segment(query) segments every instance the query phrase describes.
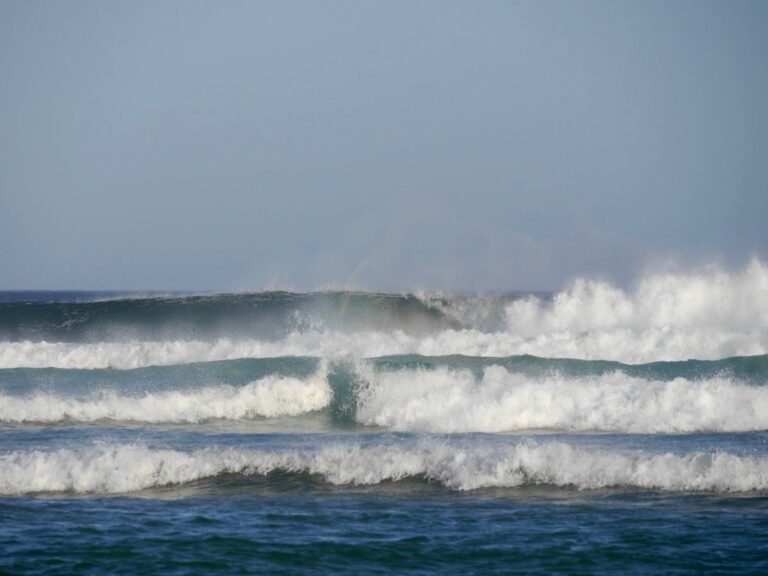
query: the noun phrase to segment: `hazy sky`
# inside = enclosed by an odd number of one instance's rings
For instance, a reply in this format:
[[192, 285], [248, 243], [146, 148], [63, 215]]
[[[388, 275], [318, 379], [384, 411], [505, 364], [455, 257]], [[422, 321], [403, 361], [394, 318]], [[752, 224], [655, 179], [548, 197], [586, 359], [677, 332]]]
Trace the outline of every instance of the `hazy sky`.
[[0, 0], [0, 288], [187, 289], [243, 289], [353, 286], [371, 289], [551, 289], [577, 274], [598, 275], [624, 282], [653, 260], [744, 262], [751, 254], [768, 258], [768, 1], [493, 1], [112, 2]]

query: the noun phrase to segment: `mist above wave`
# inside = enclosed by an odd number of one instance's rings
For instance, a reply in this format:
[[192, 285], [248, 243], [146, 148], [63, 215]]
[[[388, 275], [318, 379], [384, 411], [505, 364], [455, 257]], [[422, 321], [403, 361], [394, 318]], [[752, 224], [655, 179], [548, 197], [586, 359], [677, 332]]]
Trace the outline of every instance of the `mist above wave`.
[[8, 341], [97, 342], [185, 340], [210, 341], [223, 338], [273, 340], [284, 337], [292, 332], [317, 329], [347, 332], [371, 330], [400, 330], [412, 334], [420, 334], [445, 328], [460, 327], [458, 323], [414, 295], [340, 291], [307, 293], [273, 292], [162, 296], [148, 296], [78, 301], [11, 300], [0, 297], [0, 339]]
[[[693, 274], [655, 274], [644, 277], [634, 290], [626, 291], [604, 282], [579, 279], [568, 289], [552, 296], [453, 297], [346, 294], [234, 296], [208, 305], [206, 300], [165, 303], [149, 302], [165, 311], [158, 318], [156, 310], [149, 315], [157, 325], [145, 335], [131, 329], [103, 341], [57, 341], [53, 339], [10, 339], [0, 342], [0, 367], [122, 368], [251, 357], [312, 356], [327, 358], [367, 358], [397, 354], [445, 355], [452, 354], [495, 357], [529, 354], [538, 356], [614, 360], [633, 364], [661, 360], [712, 359], [768, 353], [768, 266], [754, 259], [743, 271], [731, 273], [715, 270]], [[125, 311], [115, 301], [99, 313], [108, 326], [132, 326], [137, 304], [133, 300]], [[165, 307], [179, 308], [197, 328], [181, 336], [177, 330], [166, 330], [166, 337], [155, 338], [169, 315]], [[17, 323], [34, 325], [24, 317], [24, 307], [2, 312], [15, 315]], [[91, 317], [81, 310], [70, 320], [74, 325]], [[230, 327], [225, 319], [241, 315], [246, 319]], [[270, 312], [254, 312], [266, 307]]]

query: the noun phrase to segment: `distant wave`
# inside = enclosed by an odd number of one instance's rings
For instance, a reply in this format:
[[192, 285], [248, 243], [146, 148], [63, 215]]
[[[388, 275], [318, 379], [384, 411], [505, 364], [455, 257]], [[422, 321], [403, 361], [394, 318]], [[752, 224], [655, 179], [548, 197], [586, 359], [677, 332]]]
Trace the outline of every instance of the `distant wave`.
[[246, 477], [262, 476], [276, 472], [313, 475], [333, 485], [372, 485], [421, 478], [458, 491], [488, 488], [514, 488], [537, 485], [589, 490], [606, 488], [728, 492], [764, 491], [768, 489], [768, 458], [739, 455], [720, 451], [679, 454], [577, 447], [561, 442], [523, 442], [502, 447], [470, 446], [436, 439], [413, 445], [370, 445], [335, 443], [312, 449], [256, 450], [225, 448], [208, 448], [189, 452], [127, 444], [107, 444], [47, 451], [19, 450], [0, 455], [0, 495], [15, 495], [41, 493], [128, 493], [156, 487], [189, 484], [200, 480], [235, 475]]
[[213, 340], [221, 338], [250, 339], [277, 339], [292, 332], [317, 329], [347, 332], [365, 330], [398, 330], [416, 334], [448, 328], [462, 328], [459, 324], [414, 295], [355, 292], [319, 292], [315, 293], [264, 292], [256, 293], [161, 296], [142, 296], [78, 301], [49, 301], [29, 300], [11, 301], [7, 298], [0, 298], [0, 339], [11, 341], [92, 342], [138, 340]]
[[82, 303], [0, 303], [0, 367], [123, 368], [252, 357], [311, 356], [329, 358], [369, 358], [395, 354], [450, 355], [501, 357], [527, 354], [548, 357], [613, 360], [628, 363], [642, 363], [662, 360], [711, 359], [768, 354], [768, 266], [754, 259], [742, 272], [730, 273], [714, 270], [705, 273], [648, 275], [631, 291], [624, 291], [601, 281], [577, 280], [569, 289], [554, 295], [458, 296], [327, 293], [305, 294], [275, 293], [137, 299]]

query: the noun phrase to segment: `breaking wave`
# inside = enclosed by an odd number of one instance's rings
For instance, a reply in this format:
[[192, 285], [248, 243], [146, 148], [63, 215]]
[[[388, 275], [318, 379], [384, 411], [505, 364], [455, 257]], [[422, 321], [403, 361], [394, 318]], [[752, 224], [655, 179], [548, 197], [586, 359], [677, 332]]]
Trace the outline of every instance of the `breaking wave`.
[[[0, 394], [0, 422], [15, 423], [122, 421], [153, 423], [193, 423], [216, 419], [236, 420], [293, 416], [321, 410], [330, 416], [327, 426], [357, 424], [399, 431], [449, 433], [547, 430], [639, 433], [742, 432], [768, 429], [768, 388], [765, 362], [768, 358], [707, 363], [628, 366], [572, 361], [550, 361], [530, 357], [497, 359], [498, 365], [479, 358], [392, 358], [341, 364], [318, 362], [312, 372], [287, 374], [273, 373], [254, 378], [248, 370], [310, 368], [312, 359], [292, 359], [292, 363], [272, 361], [247, 361], [248, 365], [194, 365], [190, 367], [151, 368], [117, 373], [134, 379], [121, 381], [109, 376], [115, 371], [76, 372], [74, 379], [83, 381], [78, 389], [67, 378], [69, 371], [33, 370], [15, 374], [17, 384], [25, 376], [29, 382]], [[146, 378], [164, 380], [163, 388], [146, 391]], [[178, 377], [198, 379], [181, 388], [173, 382]], [[432, 361], [438, 364], [427, 368], [422, 364]]]
[[711, 359], [768, 354], [768, 265], [754, 259], [743, 271], [731, 273], [713, 269], [701, 273], [648, 275], [632, 290], [623, 290], [604, 282], [579, 279], [567, 289], [554, 295], [449, 296], [334, 293], [301, 294], [275, 293], [144, 299], [78, 303], [3, 303], [0, 312], [0, 367], [122, 368], [251, 357], [310, 356], [329, 358], [368, 358], [394, 354], [449, 355], [500, 357], [527, 354], [552, 358], [603, 359], [635, 364], [662, 360]]
[[90, 422], [101, 420], [128, 421], [150, 423], [193, 423], [213, 419], [239, 419], [261, 417], [293, 416], [325, 408], [330, 404], [333, 394], [324, 370], [306, 379], [274, 375], [268, 376], [242, 386], [221, 385], [184, 390], [170, 390], [146, 393], [140, 396], [131, 396], [108, 390], [82, 397], [76, 397], [40, 392], [25, 396], [0, 395], [0, 421], [12, 423], [35, 422], [59, 422], [63, 421]]
[[383, 371], [361, 368], [365, 382], [358, 391], [357, 420], [365, 425], [377, 425], [401, 431], [450, 432], [499, 432], [538, 429], [573, 431], [616, 431], [634, 433], [682, 433], [708, 431], [734, 432], [768, 429], [768, 387], [742, 383], [723, 377], [698, 380], [679, 378], [663, 381], [633, 377], [618, 371], [597, 376], [570, 376], [554, 373], [534, 378], [522, 373], [512, 373], [500, 366], [488, 366], [479, 377], [467, 369], [450, 369]]
[[277, 472], [314, 475], [333, 485], [371, 485], [419, 478], [459, 491], [487, 488], [513, 488], [538, 485], [590, 490], [608, 488], [728, 492], [763, 491], [768, 489], [768, 458], [741, 455], [720, 451], [679, 454], [578, 448], [562, 442], [524, 442], [502, 447], [468, 447], [437, 440], [416, 445], [365, 446], [358, 444], [330, 444], [316, 449], [276, 451], [208, 448], [190, 452], [168, 449], [155, 449], [133, 444], [97, 445], [76, 449], [64, 448], [51, 451], [16, 451], [0, 455], [0, 495], [15, 495], [42, 493], [130, 493], [150, 488], [186, 484], [233, 474], [245, 477], [262, 476]]

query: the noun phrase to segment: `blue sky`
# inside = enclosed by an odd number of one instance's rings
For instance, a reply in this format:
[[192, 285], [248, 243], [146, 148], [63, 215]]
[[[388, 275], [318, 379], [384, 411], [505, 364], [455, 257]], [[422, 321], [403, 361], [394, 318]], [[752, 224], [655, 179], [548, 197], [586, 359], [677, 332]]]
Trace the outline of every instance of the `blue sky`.
[[0, 289], [241, 289], [352, 287], [383, 290], [500, 290], [557, 288], [575, 275], [601, 276], [623, 283], [654, 261], [742, 263], [752, 255], [768, 258], [768, 3], [743, 1], [345, 2], [109, 2], [0, 1]]

